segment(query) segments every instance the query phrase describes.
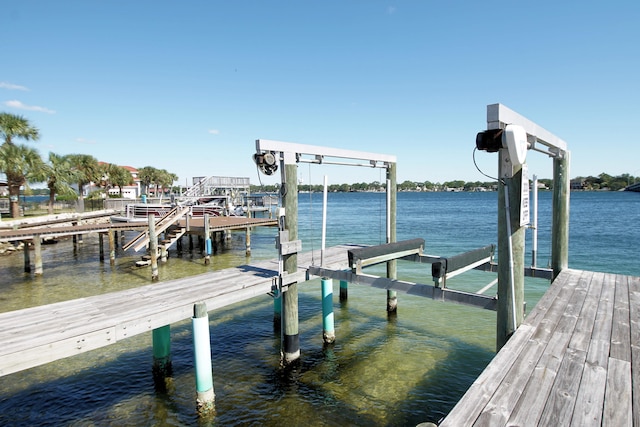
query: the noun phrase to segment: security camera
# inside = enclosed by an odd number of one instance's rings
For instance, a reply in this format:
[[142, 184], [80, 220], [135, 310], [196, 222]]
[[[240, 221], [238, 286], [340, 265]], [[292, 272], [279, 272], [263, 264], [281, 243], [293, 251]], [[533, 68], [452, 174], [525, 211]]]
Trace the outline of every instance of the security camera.
[[275, 173], [278, 168], [276, 156], [274, 152], [265, 152], [263, 153], [256, 153], [253, 157], [254, 161], [260, 170], [266, 175], [271, 175]]

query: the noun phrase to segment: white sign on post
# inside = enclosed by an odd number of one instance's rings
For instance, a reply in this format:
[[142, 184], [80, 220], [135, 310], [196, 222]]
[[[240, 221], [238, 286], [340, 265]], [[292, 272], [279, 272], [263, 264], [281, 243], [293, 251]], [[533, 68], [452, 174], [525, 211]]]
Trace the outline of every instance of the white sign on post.
[[526, 164], [522, 164], [522, 181], [520, 203], [520, 227], [525, 226], [529, 224], [530, 220], [530, 207], [529, 190], [529, 186], [528, 169]]

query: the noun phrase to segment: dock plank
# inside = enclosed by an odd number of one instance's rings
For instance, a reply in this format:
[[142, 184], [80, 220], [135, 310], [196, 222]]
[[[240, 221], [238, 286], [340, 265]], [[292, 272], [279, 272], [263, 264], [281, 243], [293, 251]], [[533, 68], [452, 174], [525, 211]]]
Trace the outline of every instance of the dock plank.
[[[126, 290], [10, 312], [0, 313], [0, 376], [115, 343], [123, 339], [192, 317], [194, 303], [204, 301], [209, 311], [262, 295], [266, 298], [278, 273], [278, 260], [266, 260], [247, 265], [217, 271], [186, 278], [152, 284]], [[335, 268], [347, 269], [347, 250], [358, 245], [342, 245], [326, 249], [325, 256]], [[300, 253], [298, 261], [299, 271], [303, 271], [319, 257], [319, 253]]]
[[442, 422], [441, 426], [473, 425], [477, 426], [554, 425], [593, 426], [608, 425], [623, 426], [640, 425], [640, 296], [640, 278], [567, 269], [562, 271], [528, 317]]

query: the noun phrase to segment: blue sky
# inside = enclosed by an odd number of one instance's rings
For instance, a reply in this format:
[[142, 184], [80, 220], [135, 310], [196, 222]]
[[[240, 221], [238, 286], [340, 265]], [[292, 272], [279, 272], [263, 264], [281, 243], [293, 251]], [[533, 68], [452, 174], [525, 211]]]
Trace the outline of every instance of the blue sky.
[[[640, 139], [635, 129], [640, 120], [640, 1], [378, 1], [374, 0], [312, 1], [132, 1], [4, 0], [0, 32], [0, 111], [23, 115], [41, 130], [41, 140], [33, 144], [43, 154], [89, 153], [102, 161], [135, 167], [152, 166], [178, 174], [181, 184], [195, 176], [246, 176], [258, 184], [258, 176], [251, 158], [258, 138], [397, 155], [398, 180], [443, 182], [455, 179], [486, 181], [472, 163], [475, 134], [486, 127], [486, 105], [501, 102], [565, 140], [572, 154], [571, 176], [628, 173], [640, 176]], [[304, 182], [320, 183], [326, 174], [330, 183], [383, 181], [381, 170], [368, 168], [300, 165], [299, 173]], [[540, 153], [528, 153], [529, 171], [545, 179], [552, 176], [552, 161]], [[491, 176], [497, 173], [497, 154], [477, 153], [478, 165]], [[262, 182], [271, 183], [276, 179], [262, 177]]]

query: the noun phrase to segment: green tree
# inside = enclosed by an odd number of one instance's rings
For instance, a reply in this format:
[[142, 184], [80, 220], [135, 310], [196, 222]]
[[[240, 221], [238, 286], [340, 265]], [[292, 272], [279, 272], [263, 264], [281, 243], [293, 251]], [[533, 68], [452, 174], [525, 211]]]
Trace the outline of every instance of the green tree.
[[46, 167], [39, 154], [36, 149], [23, 145], [18, 145], [11, 143], [5, 143], [0, 148], [0, 171], [4, 172], [6, 176], [9, 189], [11, 217], [16, 218], [20, 216], [19, 202], [20, 187], [25, 185], [25, 191], [28, 182], [38, 182], [42, 181]]
[[[19, 205], [18, 199], [21, 186], [27, 183], [27, 177], [20, 171], [28, 170], [23, 167], [35, 160], [32, 153], [25, 147], [18, 149], [12, 149], [11, 146], [14, 146], [13, 139], [17, 138], [27, 140], [37, 141], [40, 136], [37, 128], [30, 124], [28, 120], [21, 116], [2, 112], [0, 115], [0, 136], [4, 141], [2, 147], [7, 149], [3, 154], [5, 163], [1, 170], [5, 173], [10, 196], [10, 207], [11, 215], [14, 219], [19, 216]], [[5, 158], [10, 152], [14, 155], [26, 155], [30, 158], [14, 159]], [[35, 153], [39, 159], [39, 154]]]
[[122, 187], [133, 184], [133, 178], [130, 172], [126, 169], [120, 166], [113, 164], [106, 164], [103, 169], [104, 185], [106, 189], [116, 187], [118, 187], [120, 197], [122, 197]]
[[98, 182], [101, 178], [100, 169], [98, 161], [96, 158], [90, 155], [82, 154], [72, 154], [68, 156], [68, 158], [76, 174], [76, 178], [78, 186], [79, 199], [78, 208], [78, 212], [84, 212], [84, 186], [93, 182]]
[[53, 207], [56, 194], [67, 196], [76, 196], [75, 190], [71, 186], [71, 184], [77, 182], [77, 171], [73, 168], [68, 156], [63, 156], [50, 152], [49, 155], [49, 164], [46, 166], [45, 177], [49, 191], [48, 213], [53, 215]]

